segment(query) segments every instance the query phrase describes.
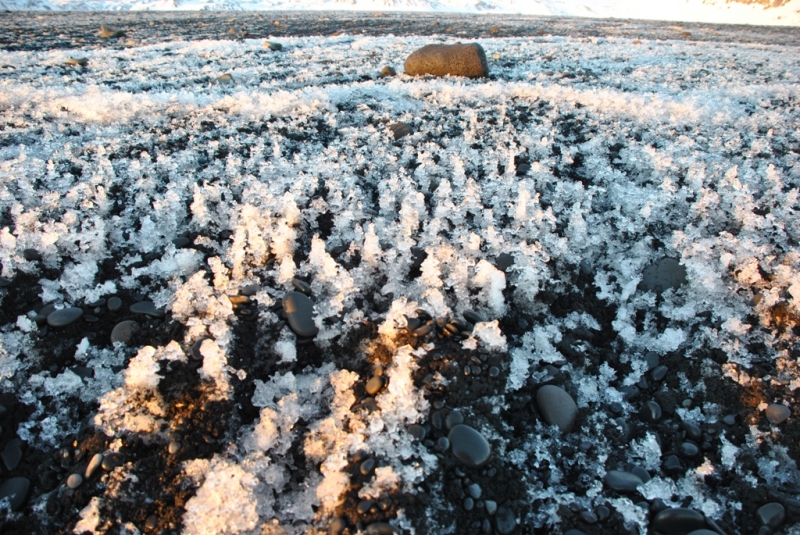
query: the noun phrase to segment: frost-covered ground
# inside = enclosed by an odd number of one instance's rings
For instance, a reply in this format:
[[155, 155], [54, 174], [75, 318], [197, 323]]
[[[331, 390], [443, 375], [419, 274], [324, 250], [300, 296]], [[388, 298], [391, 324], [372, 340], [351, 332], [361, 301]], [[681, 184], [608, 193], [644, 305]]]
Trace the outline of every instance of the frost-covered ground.
[[[798, 330], [800, 326], [799, 186], [800, 178], [799, 46], [682, 40], [673, 29], [655, 38], [567, 36], [481, 38], [492, 76], [479, 80], [379, 75], [425, 43], [456, 41], [451, 37], [385, 36], [280, 37], [279, 52], [235, 29], [228, 39], [142, 44], [125, 38], [79, 49], [0, 51], [0, 323], [0, 449], [4, 449], [0, 493], [28, 498], [3, 515], [3, 533], [387, 533], [620, 533], [685, 533], [700, 526], [721, 534], [800, 533]], [[300, 338], [286, 325], [283, 298], [298, 290], [313, 294], [316, 337]], [[561, 409], [536, 396], [546, 383], [563, 388], [579, 409], [572, 430], [546, 424], [542, 414]], [[490, 460], [472, 467], [457, 450], [481, 448], [447, 431], [461, 419], [491, 444]], [[42, 306], [81, 307], [81, 318], [61, 328]], [[126, 343], [111, 343], [112, 329], [131, 319], [136, 326]], [[145, 300], [159, 310], [143, 314], [129, 308]], [[397, 122], [408, 124], [413, 133], [395, 140]], [[431, 333], [409, 331], [431, 318]]]

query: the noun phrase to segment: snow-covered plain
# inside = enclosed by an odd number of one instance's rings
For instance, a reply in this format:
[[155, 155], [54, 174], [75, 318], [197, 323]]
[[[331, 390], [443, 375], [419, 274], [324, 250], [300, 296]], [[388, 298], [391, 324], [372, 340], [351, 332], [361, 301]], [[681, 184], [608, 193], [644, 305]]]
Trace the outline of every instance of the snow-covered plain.
[[0, 0], [0, 9], [17, 10], [56, 10], [108, 11], [143, 10], [162, 11], [227, 10], [272, 11], [276, 10], [303, 11], [337, 10], [348, 11], [471, 13], [482, 14], [519, 14], [545, 16], [635, 19], [732, 24], [800, 26], [800, 0], [660, 0], [656, 2], [643, 2], [639, 0], [383, 0]]
[[[425, 43], [454, 41], [445, 37], [281, 37], [282, 51], [272, 51], [259, 39], [186, 41], [147, 45], [122, 40], [86, 50], [0, 51], [0, 258], [3, 280], [0, 360], [1, 402], [15, 409], [0, 418], [2, 446], [17, 434], [27, 444], [20, 470], [32, 478], [30, 498], [22, 510], [5, 514], [4, 532], [189, 533], [319, 533], [343, 515], [354, 534], [358, 500], [375, 500], [359, 528], [374, 534], [383, 520], [404, 533], [502, 532], [509, 516], [518, 533], [646, 533], [658, 501], [699, 511], [724, 533], [757, 533], [756, 508], [777, 501], [788, 510], [783, 532], [800, 534], [797, 425], [799, 270], [800, 49], [790, 46], [681, 41], [673, 32], [665, 40], [550, 36], [480, 39], [489, 59], [490, 79], [414, 78], [402, 75], [403, 59]], [[432, 438], [442, 437], [434, 416], [441, 406], [459, 411], [492, 445], [491, 463], [478, 469], [462, 465], [439, 442], [416, 441], [408, 426], [420, 424]], [[436, 318], [475, 310], [486, 318], [466, 341], [416, 339], [404, 329], [421, 308]], [[319, 333], [311, 342], [298, 340], [278, 315], [295, 277], [311, 284]], [[539, 385], [554, 382], [569, 391], [580, 411], [575, 429], [565, 434], [543, 422], [534, 400]], [[640, 285], [645, 269], [667, 256], [686, 268], [686, 283], [658, 294]], [[94, 318], [59, 329], [36, 325], [37, 309], [46, 304], [82, 307]], [[651, 480], [629, 495], [608, 489], [604, 476], [630, 463], [648, 471]], [[96, 453], [119, 453], [123, 462], [69, 490], [64, 483]], [[700, 426], [700, 453], [665, 467], [690, 432], [683, 422]], [[112, 326], [133, 317], [141, 326], [132, 348], [108, 340]], [[129, 305], [145, 298], [167, 313], [164, 319], [127, 313]], [[365, 406], [364, 382], [382, 371], [389, 384]], [[788, 405], [793, 416], [772, 426], [764, 413], [771, 403]], [[125, 301], [121, 313], [89, 303], [116, 295]], [[638, 414], [653, 399], [665, 413], [654, 423]], [[481, 484], [480, 506], [465, 503], [470, 482]], [[389, 125], [407, 123], [414, 133], [395, 141]], [[377, 461], [377, 469], [362, 476], [358, 468], [364, 455]], [[654, 359], [669, 368], [664, 379], [653, 379]], [[86, 67], [67, 65], [68, 58], [87, 58]], [[379, 76], [387, 64], [402, 74]], [[242, 306], [240, 292], [255, 294]]]

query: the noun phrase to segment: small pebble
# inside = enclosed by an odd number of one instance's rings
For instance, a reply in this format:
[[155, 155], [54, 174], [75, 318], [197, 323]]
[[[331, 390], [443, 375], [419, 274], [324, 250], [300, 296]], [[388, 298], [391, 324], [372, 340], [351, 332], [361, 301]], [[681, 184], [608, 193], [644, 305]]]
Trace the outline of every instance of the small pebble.
[[186, 247], [191, 244], [191, 240], [189, 238], [185, 237], [180, 237], [173, 239], [172, 242], [176, 249], [181, 249]]
[[513, 532], [516, 526], [516, 520], [513, 511], [504, 506], [498, 508], [495, 519], [497, 531], [502, 535], [507, 535]]
[[779, 528], [784, 522], [786, 518], [786, 512], [784, 507], [781, 503], [773, 502], [764, 505], [759, 508], [756, 513], [757, 516], [762, 525], [775, 529]]
[[123, 305], [123, 301], [118, 297], [114, 296], [109, 299], [107, 305], [109, 311], [113, 312], [117, 312], [121, 309]]
[[660, 406], [654, 401], [649, 401], [643, 406], [639, 412], [639, 416], [642, 421], [648, 423], [656, 423], [661, 419], [662, 415], [662, 411]]
[[139, 324], [132, 320], [126, 320], [116, 324], [111, 333], [110, 338], [112, 343], [121, 343], [126, 345], [130, 343], [139, 328]]
[[130, 307], [130, 312], [137, 314], [143, 314], [155, 318], [161, 318], [165, 317], [165, 312], [162, 310], [156, 308], [155, 304], [151, 301], [141, 301], [134, 304]]
[[669, 535], [674, 534], [691, 532], [691, 531], [705, 528], [705, 518], [703, 514], [692, 509], [684, 508], [668, 508], [657, 513], [654, 517], [651, 523], [651, 528]]
[[476, 312], [471, 310], [468, 310], [463, 313], [464, 318], [469, 322], [473, 324], [481, 323], [487, 321], [483, 316]]
[[174, 455], [180, 451], [181, 447], [182, 446], [180, 442], [175, 440], [173, 440], [169, 443], [168, 448], [168, 452], [170, 455]]
[[0, 483], [0, 500], [8, 499], [11, 511], [19, 511], [22, 507], [27, 499], [30, 488], [30, 482], [27, 478], [21, 477], [13, 477]]
[[284, 46], [280, 43], [268, 41], [264, 41], [262, 44], [263, 47], [268, 48], [273, 51], [282, 51], [283, 47]]
[[695, 457], [699, 454], [699, 450], [698, 446], [689, 442], [685, 442], [680, 445], [679, 452], [680, 455], [685, 458], [691, 458]]
[[69, 307], [54, 311], [47, 316], [47, 323], [53, 327], [65, 327], [77, 321], [83, 314], [83, 309], [76, 307]]
[[380, 392], [384, 387], [386, 383], [386, 378], [382, 376], [374, 376], [368, 380], [365, 386], [366, 393], [371, 396], [373, 396]]
[[67, 486], [71, 489], [76, 489], [82, 484], [83, 480], [82, 476], [78, 474], [73, 473], [68, 477], [66, 482]]
[[23, 256], [25, 260], [30, 261], [38, 261], [43, 259], [41, 255], [36, 249], [28, 248], [23, 250]]
[[416, 424], [410, 424], [407, 429], [414, 439], [418, 441], [422, 441], [425, 437], [426, 434], [425, 429], [423, 426]]
[[631, 492], [636, 491], [637, 487], [644, 482], [635, 474], [628, 472], [616, 470], [611, 470], [606, 473], [604, 480], [608, 487], [618, 492]]
[[2, 457], [3, 463], [10, 472], [16, 469], [22, 459], [23, 455], [22, 449], [23, 441], [18, 438], [12, 438], [6, 445], [3, 452], [0, 455]]
[[393, 535], [397, 533], [391, 524], [383, 522], [378, 522], [369, 525], [365, 531], [365, 535]]
[[449, 413], [445, 419], [445, 425], [448, 430], [453, 428], [456, 425], [463, 423], [464, 419], [463, 415], [460, 411], [454, 410], [449, 412]]
[[396, 71], [393, 67], [389, 66], [384, 66], [381, 71], [381, 75], [384, 76], [394, 76], [396, 75]]
[[86, 479], [90, 479], [101, 467], [103, 460], [104, 456], [99, 453], [95, 453], [92, 457], [86, 468], [84, 475]]
[[122, 464], [121, 460], [117, 454], [105, 454], [101, 464], [101, 466], [104, 471], [111, 471], [113, 470]]
[[675, 455], [671, 455], [663, 462], [662, 467], [665, 472], [672, 475], [680, 475], [684, 472], [684, 467], [682, 463], [679, 458]]
[[369, 476], [374, 470], [376, 465], [376, 461], [371, 458], [362, 462], [359, 468], [360, 473], [365, 476]]
[[474, 500], [470, 497], [468, 497], [464, 499], [463, 508], [467, 511], [471, 511], [474, 507]]
[[328, 531], [328, 535], [342, 535], [347, 526], [346, 522], [342, 517], [338, 517], [333, 519], [329, 525]]
[[655, 381], [661, 381], [666, 376], [668, 371], [668, 367], [664, 365], [660, 365], [651, 371], [651, 378]]
[[467, 488], [468, 493], [473, 499], [477, 500], [481, 497], [482, 493], [482, 488], [476, 483], [471, 483]]
[[485, 503], [486, 512], [490, 515], [494, 515], [496, 513], [497, 509], [497, 502], [490, 500], [486, 500]]
[[302, 280], [297, 278], [293, 278], [291, 282], [295, 289], [310, 297], [313, 295], [313, 291], [311, 285], [306, 282]]
[[450, 431], [448, 436], [454, 456], [467, 466], [478, 467], [488, 462], [491, 455], [491, 447], [487, 440], [476, 430], [469, 426], [460, 424], [453, 427]]
[[449, 439], [446, 437], [441, 437], [437, 440], [436, 445], [436, 449], [439, 451], [444, 452], [448, 450], [449, 449], [451, 444]]
[[736, 417], [733, 413], [728, 415], [724, 416], [722, 420], [726, 425], [731, 426], [735, 424], [736, 422]]
[[[782, 423], [788, 419], [791, 415], [790, 409], [786, 406], [782, 404], [770, 404], [766, 410], [766, 415], [768, 419], [772, 424], [777, 425]], [[49, 316], [48, 319], [49, 322]]]
[[577, 405], [571, 396], [563, 389], [554, 385], [545, 385], [538, 389], [536, 396], [537, 405], [545, 422], [551, 425], [557, 425], [562, 432], [568, 432], [572, 430], [578, 413]]
[[362, 500], [357, 504], [357, 509], [358, 513], [363, 515], [369, 512], [369, 511], [373, 504], [373, 502], [369, 500]]
[[289, 325], [293, 332], [299, 336], [306, 338], [312, 338], [316, 336], [319, 330], [314, 321], [314, 302], [305, 294], [298, 292], [287, 292], [283, 300], [283, 310]]

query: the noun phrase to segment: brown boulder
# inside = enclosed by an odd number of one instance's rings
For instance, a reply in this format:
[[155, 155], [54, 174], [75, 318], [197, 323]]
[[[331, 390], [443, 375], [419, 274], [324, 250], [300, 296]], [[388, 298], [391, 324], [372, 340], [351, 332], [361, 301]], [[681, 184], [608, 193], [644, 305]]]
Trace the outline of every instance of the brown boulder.
[[411, 75], [422, 75], [429, 74], [437, 76], [453, 75], [475, 78], [488, 76], [488, 65], [485, 53], [481, 45], [474, 43], [462, 44], [458, 43], [451, 45], [445, 45], [437, 44], [427, 45], [413, 52], [406, 60], [404, 65], [405, 73]]

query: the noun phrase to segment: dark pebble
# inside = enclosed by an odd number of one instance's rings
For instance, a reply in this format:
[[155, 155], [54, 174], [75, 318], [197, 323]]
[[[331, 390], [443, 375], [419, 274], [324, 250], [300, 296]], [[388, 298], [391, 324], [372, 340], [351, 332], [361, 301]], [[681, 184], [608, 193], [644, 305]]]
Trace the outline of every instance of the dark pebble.
[[456, 410], [453, 410], [446, 416], [445, 421], [445, 425], [447, 429], [452, 429], [455, 425], [462, 424], [464, 420], [464, 418], [461, 412]]
[[478, 467], [486, 463], [489, 459], [491, 455], [491, 447], [487, 440], [476, 430], [469, 426], [462, 424], [458, 424], [451, 429], [448, 435], [452, 451], [455, 457], [467, 466]]
[[696, 441], [700, 441], [702, 438], [702, 431], [699, 426], [695, 424], [687, 422], [683, 422], [682, 425], [683, 428], [686, 433], [686, 437], [691, 440]]
[[361, 500], [357, 505], [357, 509], [358, 513], [363, 515], [369, 512], [369, 511], [373, 504], [373, 502], [369, 500]]
[[474, 505], [474, 500], [470, 497], [465, 498], [465, 499], [463, 503], [463, 507], [466, 511], [470, 511], [474, 509], [475, 503]]
[[682, 475], [684, 471], [684, 467], [677, 455], [671, 455], [663, 462], [662, 467], [664, 471], [668, 474], [673, 475]]
[[99, 317], [98, 317], [94, 315], [86, 315], [83, 317], [85, 322], [91, 323], [95, 323], [99, 322]]
[[611, 511], [607, 506], [603, 505], [600, 505], [595, 508], [595, 513], [600, 521], [603, 521], [610, 517]]
[[578, 413], [577, 405], [571, 396], [563, 389], [554, 385], [544, 385], [537, 392], [536, 399], [538, 408], [541, 413], [544, 420], [551, 425], [557, 425], [562, 432], [568, 432], [572, 430]]
[[588, 535], [583, 531], [578, 529], [572, 528], [574, 529], [570, 529], [565, 532], [564, 531], [564, 535]]
[[83, 309], [76, 307], [70, 307], [54, 311], [47, 316], [47, 323], [53, 327], [65, 327], [77, 321], [83, 314]]
[[648, 371], [651, 371], [660, 365], [660, 358], [658, 354], [652, 351], [648, 351], [645, 355], [645, 361], [648, 367]]
[[473, 324], [481, 323], [487, 320], [480, 314], [472, 310], [468, 310], [463, 313], [464, 318], [469, 322]]
[[293, 278], [291, 282], [295, 289], [304, 294], [308, 296], [312, 296], [313, 294], [312, 288], [310, 284], [306, 283], [306, 282], [296, 278]]
[[16, 469], [23, 457], [22, 449], [23, 441], [18, 438], [12, 438], [6, 445], [1, 455], [4, 464], [9, 471], [12, 471]]
[[105, 454], [102, 460], [101, 466], [104, 471], [111, 471], [113, 470], [122, 464], [122, 459], [116, 454]]
[[668, 367], [664, 365], [660, 365], [652, 370], [651, 374], [651, 378], [655, 381], [661, 381], [666, 375], [668, 371]]
[[191, 240], [189, 238], [185, 237], [179, 237], [172, 240], [173, 245], [178, 249], [184, 248], [191, 244]]
[[130, 343], [134, 335], [139, 330], [139, 324], [132, 320], [126, 320], [116, 324], [111, 333], [110, 337], [112, 344], [118, 342], [126, 345]]
[[381, 71], [381, 75], [384, 76], [394, 76], [396, 75], [396, 71], [393, 67], [389, 66], [384, 66]]
[[92, 477], [101, 467], [103, 460], [104, 456], [99, 453], [95, 453], [88, 464], [86, 469], [84, 473], [85, 478], [88, 479]]
[[288, 292], [283, 300], [283, 309], [290, 327], [298, 336], [306, 338], [313, 338], [318, 333], [318, 329], [314, 322], [313, 313], [313, 309], [314, 303], [309, 297], [302, 293], [298, 292]]
[[418, 441], [422, 441], [425, 437], [426, 433], [424, 427], [418, 424], [410, 424], [407, 429], [414, 439]]
[[495, 519], [497, 531], [503, 535], [507, 535], [513, 532], [516, 526], [516, 520], [513, 511], [506, 507], [502, 506], [498, 508]]
[[367, 476], [371, 474], [375, 468], [377, 462], [373, 459], [369, 458], [362, 462], [359, 468], [360, 473], [365, 476]]
[[645, 291], [653, 291], [660, 294], [669, 289], [677, 288], [686, 282], [686, 268], [680, 264], [678, 260], [673, 258], [665, 257], [646, 267], [643, 272], [638, 288]]
[[703, 528], [703, 529], [694, 530], [687, 534], [688, 535], [720, 535], [715, 531], [711, 530]]
[[495, 265], [497, 269], [504, 272], [514, 265], [514, 258], [511, 254], [507, 253], [501, 253], [496, 257], [495, 261]]
[[43, 259], [41, 255], [36, 249], [28, 248], [23, 250], [23, 257], [28, 261], [38, 261]]
[[639, 412], [639, 416], [642, 421], [648, 423], [656, 423], [661, 419], [662, 415], [662, 411], [660, 406], [654, 401], [649, 401], [643, 406]]
[[3, 288], [11, 285], [12, 281], [12, 280], [5, 277], [0, 277], [0, 288]]
[[78, 474], [74, 473], [67, 478], [66, 484], [68, 488], [73, 489], [77, 489], [82, 484], [83, 480], [82, 476]]
[[697, 511], [686, 508], [669, 508], [661, 511], [655, 515], [651, 524], [653, 530], [662, 532], [666, 535], [678, 535], [705, 528], [705, 519], [703, 514]]
[[735, 425], [736, 421], [736, 417], [734, 414], [731, 414], [724, 416], [722, 422], [729, 426]]
[[594, 524], [598, 522], [598, 518], [593, 511], [584, 511], [580, 513], [581, 519], [585, 522], [589, 524]]
[[414, 335], [419, 338], [426, 336], [431, 332], [432, 332], [433, 328], [431, 325], [423, 325], [413, 331]]
[[784, 507], [780, 503], [774, 502], [763, 505], [757, 511], [757, 516], [762, 525], [775, 529], [779, 528], [784, 522], [786, 518], [786, 512]]
[[638, 477], [643, 483], [647, 483], [651, 479], [649, 474], [643, 467], [635, 466], [630, 469], [630, 472]]
[[446, 437], [440, 437], [437, 441], [435, 447], [438, 451], [445, 452], [450, 448], [450, 440]]
[[21, 477], [15, 477], [7, 480], [0, 484], [0, 500], [8, 499], [10, 507], [12, 511], [19, 511], [27, 499], [30, 488], [30, 482], [27, 478]]
[[387, 127], [392, 133], [394, 139], [398, 140], [409, 135], [413, 133], [412, 128], [408, 124], [401, 122], [397, 122], [392, 124]]
[[114, 296], [114, 297], [109, 298], [107, 305], [109, 311], [113, 312], [117, 312], [121, 309], [123, 305], [123, 301], [118, 297]]
[[698, 446], [690, 442], [685, 442], [680, 445], [679, 452], [680, 455], [685, 458], [691, 458], [695, 457], [699, 454], [699, 450]]
[[635, 474], [628, 472], [616, 470], [611, 470], [606, 473], [604, 480], [606, 485], [610, 488], [618, 492], [631, 492], [636, 491], [637, 487], [644, 482]]
[[407, 329], [410, 331], [414, 331], [419, 328], [422, 324], [422, 322], [417, 318], [407, 318]]
[[165, 317], [165, 312], [162, 310], [156, 308], [155, 304], [151, 301], [141, 301], [134, 304], [130, 307], [130, 312], [137, 314], [143, 314], [155, 318], [161, 318]]

